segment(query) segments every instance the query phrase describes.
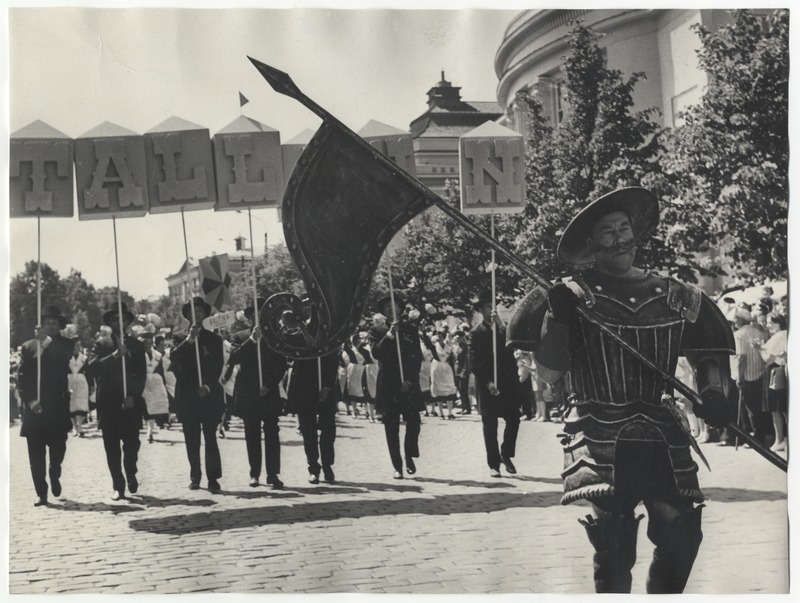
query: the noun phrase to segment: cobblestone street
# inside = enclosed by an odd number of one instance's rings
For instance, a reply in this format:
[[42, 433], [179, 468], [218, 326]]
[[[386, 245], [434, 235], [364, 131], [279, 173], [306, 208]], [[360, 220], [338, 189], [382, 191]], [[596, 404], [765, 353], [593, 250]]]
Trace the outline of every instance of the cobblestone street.
[[[336, 484], [308, 485], [301, 439], [290, 416], [281, 419], [282, 478], [287, 488], [277, 492], [264, 485], [250, 488], [242, 425], [235, 419], [225, 439], [220, 441], [223, 463], [222, 494], [191, 490], [181, 428], [160, 431], [151, 445], [142, 434], [139, 469], [140, 493], [114, 503], [100, 434], [92, 428], [84, 439], [70, 437], [64, 467], [62, 497], [36, 509], [24, 442], [15, 426], [10, 431], [10, 509], [9, 584], [11, 593], [178, 593], [201, 592], [319, 593], [328, 592], [419, 593], [593, 593], [590, 547], [577, 518], [589, 512], [588, 505], [561, 506], [559, 424], [522, 422], [516, 459], [519, 475], [490, 479], [484, 457], [480, 418], [474, 414], [449, 421], [424, 417], [417, 475], [394, 481], [381, 425], [343, 415], [338, 416]], [[696, 593], [786, 593], [788, 588], [787, 476], [750, 450], [725, 448], [709, 444], [702, 446], [714, 471], [701, 470], [700, 481], [708, 500], [704, 515], [704, 541], [686, 591]], [[633, 592], [642, 592], [653, 545], [640, 528], [638, 561], [634, 569]]]

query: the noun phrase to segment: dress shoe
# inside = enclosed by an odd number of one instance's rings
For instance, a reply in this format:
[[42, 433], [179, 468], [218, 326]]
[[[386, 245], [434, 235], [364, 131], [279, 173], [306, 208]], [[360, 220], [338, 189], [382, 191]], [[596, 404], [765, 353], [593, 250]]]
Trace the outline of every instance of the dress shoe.
[[215, 494], [221, 492], [221, 487], [218, 481], [216, 480], [210, 480], [208, 483], [208, 489], [210, 492]]
[[325, 482], [329, 483], [333, 483], [335, 480], [335, 476], [331, 466], [323, 466], [323, 474]]
[[511, 474], [515, 474], [518, 472], [517, 471], [513, 463], [510, 458], [506, 457], [502, 459], [502, 461], [505, 466], [508, 473]]
[[501, 477], [501, 473], [500, 473], [499, 469], [493, 468], [490, 471], [490, 476], [494, 478], [498, 478]]
[[396, 479], [403, 479], [403, 476], [401, 471], [398, 471], [396, 470], [393, 475], [393, 478]]
[[59, 480], [55, 478], [51, 478], [51, 488], [53, 496], [57, 498], [61, 495], [62, 491], [62, 487]]
[[[776, 452], [785, 451], [786, 449], [786, 444], [785, 440], [774, 444], [770, 448], [771, 451]], [[54, 492], [55, 494], [55, 488], [53, 488]]]
[[417, 469], [416, 468], [413, 458], [407, 456], [406, 461], [406, 470], [409, 475], [413, 475], [415, 474]]
[[131, 494], [133, 494], [137, 493], [139, 484], [137, 479], [135, 478], [137, 477], [131, 477], [127, 479], [128, 485], [128, 490], [129, 490]]
[[267, 483], [271, 485], [274, 490], [283, 489], [284, 483], [280, 480], [278, 476], [274, 475], [276, 476], [271, 476], [267, 478]]
[[200, 487], [199, 481], [196, 481], [192, 480], [189, 485], [189, 489], [192, 490], [198, 490]]
[[111, 496], [111, 500], [113, 501], [117, 501], [125, 498], [122, 492], [122, 491], [115, 490], [112, 494]]
[[319, 482], [319, 476], [315, 474], [311, 473], [310, 473], [308, 478], [308, 482], [312, 484], [318, 484]]
[[37, 507], [39, 506], [43, 506], [48, 504], [47, 498], [45, 497], [36, 497], [34, 501], [33, 506]]
[[249, 486], [252, 487], [256, 487], [259, 485], [259, 481], [257, 477], [251, 477], [249, 482]]

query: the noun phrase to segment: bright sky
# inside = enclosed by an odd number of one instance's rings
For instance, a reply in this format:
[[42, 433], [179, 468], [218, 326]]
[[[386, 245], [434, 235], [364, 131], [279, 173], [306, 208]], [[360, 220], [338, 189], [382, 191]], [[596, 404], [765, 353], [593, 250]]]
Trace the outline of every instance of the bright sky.
[[[493, 59], [507, 24], [518, 11], [340, 11], [329, 9], [247, 10], [11, 8], [8, 16], [9, 54], [10, 133], [40, 119], [74, 139], [106, 120], [142, 134], [172, 115], [209, 128], [211, 136], [240, 115], [238, 93], [250, 99], [243, 114], [279, 130], [284, 142], [306, 128], [317, 129], [318, 119], [298, 103], [274, 92], [247, 59], [246, 54], [287, 72], [304, 92], [356, 131], [372, 118], [404, 130], [426, 109], [426, 91], [438, 81], [442, 69], [467, 100], [496, 101]], [[166, 276], [177, 271], [185, 258], [180, 213], [119, 220], [117, 224], [122, 288], [137, 298], [167, 294]], [[42, 220], [42, 260], [64, 275], [74, 266], [95, 286], [115, 285], [112, 221], [80, 221], [76, 218]], [[193, 258], [234, 250], [233, 238], [248, 233], [247, 215], [207, 210], [186, 212], [189, 252]], [[36, 254], [36, 221], [30, 218], [11, 221], [10, 276], [18, 273]], [[265, 229], [271, 243], [284, 240], [275, 209], [262, 209], [252, 212], [256, 253], [262, 253]]]

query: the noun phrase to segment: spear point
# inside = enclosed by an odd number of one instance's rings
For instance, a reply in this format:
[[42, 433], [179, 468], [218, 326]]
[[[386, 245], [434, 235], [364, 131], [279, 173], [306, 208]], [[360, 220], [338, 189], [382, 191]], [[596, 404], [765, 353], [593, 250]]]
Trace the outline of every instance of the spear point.
[[302, 100], [304, 96], [288, 74], [273, 67], [248, 56], [249, 59], [276, 92], [283, 94], [298, 100]]

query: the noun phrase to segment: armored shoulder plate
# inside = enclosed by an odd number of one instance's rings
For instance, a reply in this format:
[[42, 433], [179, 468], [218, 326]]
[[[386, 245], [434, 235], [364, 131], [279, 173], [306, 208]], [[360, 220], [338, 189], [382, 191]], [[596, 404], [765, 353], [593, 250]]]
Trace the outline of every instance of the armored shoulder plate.
[[670, 308], [678, 313], [690, 323], [695, 323], [699, 316], [703, 294], [699, 289], [690, 285], [684, 284], [672, 279], [668, 279], [669, 284], [667, 298], [667, 303]]

